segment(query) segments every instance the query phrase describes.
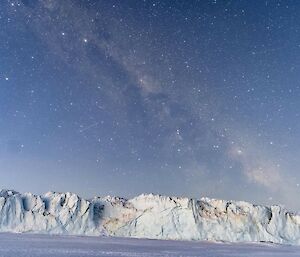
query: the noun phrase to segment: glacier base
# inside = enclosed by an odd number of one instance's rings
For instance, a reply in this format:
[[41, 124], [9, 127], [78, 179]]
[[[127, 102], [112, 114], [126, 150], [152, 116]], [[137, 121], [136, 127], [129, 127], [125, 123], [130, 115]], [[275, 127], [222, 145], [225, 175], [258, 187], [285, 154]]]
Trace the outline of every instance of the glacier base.
[[300, 255], [300, 246], [291, 246], [271, 244], [221, 243], [203, 242], [157, 240], [108, 237], [88, 237], [53, 235], [14, 234], [0, 234], [0, 256], [11, 257], [17, 257], [39, 256], [50, 257], [65, 257], [69, 256], [76, 257], [147, 257], [217, 257], [265, 257], [269, 256], [276, 257], [295, 257]]

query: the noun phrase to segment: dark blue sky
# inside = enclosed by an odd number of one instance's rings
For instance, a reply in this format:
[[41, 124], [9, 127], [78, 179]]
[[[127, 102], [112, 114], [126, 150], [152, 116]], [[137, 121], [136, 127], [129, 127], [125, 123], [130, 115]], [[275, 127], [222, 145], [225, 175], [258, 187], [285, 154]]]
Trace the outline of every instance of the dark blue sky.
[[145, 192], [194, 197], [208, 196], [218, 198], [246, 200], [264, 204], [279, 203], [296, 210], [300, 208], [297, 197], [300, 192], [300, 32], [300, 2], [295, 1], [147, 1], [11, 0], [3, 2], [0, 7], [0, 163], [1, 187], [40, 193], [51, 190], [76, 192], [85, 197], [110, 194], [128, 197]]

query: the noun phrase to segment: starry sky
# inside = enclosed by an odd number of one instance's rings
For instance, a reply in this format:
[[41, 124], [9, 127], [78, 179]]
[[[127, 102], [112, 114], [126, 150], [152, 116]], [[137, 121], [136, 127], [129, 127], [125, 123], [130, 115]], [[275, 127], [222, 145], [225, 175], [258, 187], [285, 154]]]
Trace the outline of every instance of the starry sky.
[[199, 198], [205, 196], [216, 198], [250, 201], [261, 204], [280, 204], [296, 211], [300, 210], [298, 198], [300, 190], [300, 1], [240, 1], [124, 0], [120, 1], [88, 0], [4, 0], [0, 8], [0, 187], [42, 194], [50, 190], [75, 192], [84, 197], [109, 194], [130, 197], [143, 193], [151, 193]]

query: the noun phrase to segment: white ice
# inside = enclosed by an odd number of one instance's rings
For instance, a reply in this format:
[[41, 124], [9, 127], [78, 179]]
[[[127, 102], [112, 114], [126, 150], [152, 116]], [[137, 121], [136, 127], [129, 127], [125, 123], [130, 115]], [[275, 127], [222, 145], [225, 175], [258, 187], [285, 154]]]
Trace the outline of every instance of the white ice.
[[170, 197], [154, 195], [141, 195], [129, 200], [116, 197], [99, 197], [89, 200], [85, 200], [73, 193], [58, 193], [50, 192], [42, 196], [34, 195], [29, 193], [23, 194], [3, 189], [0, 193], [0, 232], [14, 232], [98, 236], [100, 235], [154, 239], [197, 240], [240, 242], [270, 242], [287, 244], [300, 245], [300, 216], [287, 211], [279, 206], [266, 207], [243, 202], [228, 201], [203, 198], [199, 200], [195, 199]]

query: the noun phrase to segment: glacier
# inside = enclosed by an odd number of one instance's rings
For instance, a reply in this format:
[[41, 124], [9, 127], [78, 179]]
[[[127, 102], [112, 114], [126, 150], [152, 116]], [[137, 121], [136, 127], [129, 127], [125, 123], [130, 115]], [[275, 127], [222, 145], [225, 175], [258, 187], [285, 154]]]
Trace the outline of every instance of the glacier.
[[239, 242], [270, 242], [284, 244], [300, 245], [300, 216], [288, 211], [282, 207], [274, 205], [269, 207], [257, 205], [241, 201], [228, 201], [205, 198], [195, 199], [163, 196], [150, 194], [138, 196], [128, 200], [123, 198], [110, 196], [98, 197], [88, 200], [84, 199], [73, 193], [63, 193], [49, 192], [43, 195], [35, 195], [31, 193], [21, 193], [11, 190], [1, 190], [0, 195], [0, 232], [30, 233], [76, 235], [126, 237], [156, 239], [181, 240], [201, 240]]

